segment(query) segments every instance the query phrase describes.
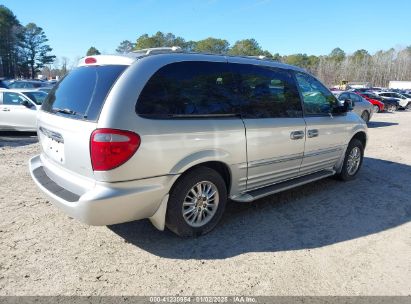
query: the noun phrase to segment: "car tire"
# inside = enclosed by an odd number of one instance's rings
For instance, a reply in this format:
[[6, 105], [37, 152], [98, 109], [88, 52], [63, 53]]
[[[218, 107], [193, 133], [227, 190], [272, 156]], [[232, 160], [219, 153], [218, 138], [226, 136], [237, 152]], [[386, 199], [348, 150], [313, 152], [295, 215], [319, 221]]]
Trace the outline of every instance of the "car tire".
[[[227, 189], [225, 181], [217, 171], [207, 167], [197, 167], [180, 177], [170, 192], [166, 215], [166, 224], [167, 228], [182, 237], [194, 237], [206, 234], [212, 230], [219, 222], [224, 212], [227, 200]], [[215, 191], [214, 196], [210, 195]]]
[[373, 108], [374, 113], [376, 113], [380, 112], [380, 109], [378, 105], [374, 105]]
[[361, 114], [361, 118], [367, 123], [369, 122], [370, 118], [370, 116], [368, 112], [366, 111], [365, 111]]
[[388, 112], [392, 113], [396, 111], [397, 111], [398, 107], [397, 109], [397, 106], [393, 105], [390, 105], [388, 109]]
[[363, 161], [364, 153], [364, 146], [360, 140], [354, 138], [350, 142], [347, 148], [345, 155], [341, 172], [336, 175], [340, 180], [346, 181], [353, 180], [356, 176], [360, 169]]

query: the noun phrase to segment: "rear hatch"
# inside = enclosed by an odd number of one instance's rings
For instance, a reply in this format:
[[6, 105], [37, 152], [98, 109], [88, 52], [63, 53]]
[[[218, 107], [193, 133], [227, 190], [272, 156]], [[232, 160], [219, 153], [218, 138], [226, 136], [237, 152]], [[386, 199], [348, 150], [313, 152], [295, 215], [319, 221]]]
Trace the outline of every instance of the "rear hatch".
[[87, 56], [80, 65], [61, 80], [48, 95], [42, 106], [38, 116], [38, 132], [42, 150], [42, 158], [49, 163], [61, 169], [86, 177], [93, 177], [93, 171], [90, 156], [90, 136], [97, 126], [97, 122], [105, 100], [110, 90], [118, 78], [128, 66], [124, 64], [109, 64], [99, 65], [99, 56], [94, 56], [91, 61]]

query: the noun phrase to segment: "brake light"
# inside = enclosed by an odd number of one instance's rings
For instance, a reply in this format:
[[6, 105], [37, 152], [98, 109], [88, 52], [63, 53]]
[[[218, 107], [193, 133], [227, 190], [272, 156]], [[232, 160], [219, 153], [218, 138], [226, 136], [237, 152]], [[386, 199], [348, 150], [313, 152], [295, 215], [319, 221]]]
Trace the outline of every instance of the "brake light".
[[133, 132], [113, 129], [97, 129], [91, 134], [90, 145], [91, 162], [94, 171], [104, 171], [111, 170], [123, 164], [131, 158], [140, 146], [141, 140], [139, 135]]
[[95, 64], [97, 62], [96, 58], [92, 57], [87, 57], [85, 60], [85, 64]]

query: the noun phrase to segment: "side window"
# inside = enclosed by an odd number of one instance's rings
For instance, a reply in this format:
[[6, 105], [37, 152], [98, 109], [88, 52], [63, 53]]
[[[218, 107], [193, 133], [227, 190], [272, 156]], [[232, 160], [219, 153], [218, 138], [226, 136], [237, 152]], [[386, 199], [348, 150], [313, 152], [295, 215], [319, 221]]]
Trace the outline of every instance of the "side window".
[[15, 93], [8, 92], [4, 92], [3, 95], [3, 105], [21, 105], [22, 102], [26, 100], [24, 97], [19, 94]]
[[142, 91], [137, 102], [136, 108], [136, 112], [141, 115], [155, 117], [186, 116], [230, 114], [234, 114], [239, 113], [238, 101], [233, 94], [233, 80], [232, 75], [228, 69], [227, 63], [209, 62], [188, 62], [182, 62], [174, 63], [164, 66], [151, 77]]
[[355, 103], [356, 102], [361, 102], [361, 98], [357, 95], [352, 93], [350, 95], [351, 100]]
[[252, 65], [238, 64], [229, 64], [237, 86], [236, 92], [241, 103], [242, 111], [243, 116], [247, 118], [283, 118], [302, 117], [302, 107], [297, 88], [294, 81], [291, 73], [285, 70]]
[[301, 92], [304, 102], [304, 111], [307, 116], [314, 115], [324, 115], [332, 112], [334, 107], [338, 104], [337, 100], [333, 94], [323, 85], [319, 81], [307, 74], [298, 72], [294, 75], [296, 75], [297, 82]]
[[343, 93], [337, 98], [342, 101], [343, 101], [350, 98], [348, 93]]

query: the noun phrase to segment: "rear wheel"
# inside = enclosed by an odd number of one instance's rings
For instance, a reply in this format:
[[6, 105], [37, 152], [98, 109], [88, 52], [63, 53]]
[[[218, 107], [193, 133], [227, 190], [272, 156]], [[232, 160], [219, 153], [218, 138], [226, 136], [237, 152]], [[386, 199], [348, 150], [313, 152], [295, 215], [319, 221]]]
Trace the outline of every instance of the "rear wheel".
[[367, 123], [369, 122], [370, 116], [368, 112], [366, 111], [364, 111], [361, 116], [362, 119]]
[[388, 112], [395, 112], [397, 109], [398, 108], [394, 105], [390, 105], [388, 108]]
[[172, 231], [178, 235], [184, 237], [198, 236], [208, 233], [217, 225], [223, 214], [227, 200], [227, 191], [225, 182], [218, 172], [207, 167], [198, 167], [189, 172], [181, 177], [171, 191], [168, 204], [166, 218], [166, 226]]
[[361, 166], [363, 161], [364, 149], [362, 142], [355, 138], [352, 139], [347, 148], [341, 172], [336, 176], [343, 181], [346, 181], [354, 179], [358, 172]]
[[376, 105], [374, 105], [373, 108], [374, 113], [378, 113], [380, 110], [378, 106]]

